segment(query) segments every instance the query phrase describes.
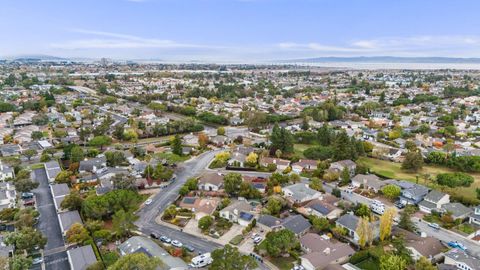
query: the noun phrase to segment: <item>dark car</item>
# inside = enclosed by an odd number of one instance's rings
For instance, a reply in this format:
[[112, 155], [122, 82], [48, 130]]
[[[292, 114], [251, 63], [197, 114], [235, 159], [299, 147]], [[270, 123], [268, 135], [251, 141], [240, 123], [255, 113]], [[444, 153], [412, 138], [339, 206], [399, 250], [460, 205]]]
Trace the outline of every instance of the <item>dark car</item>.
[[405, 204], [404, 204], [400, 201], [395, 202], [394, 204], [398, 209], [402, 209], [405, 208]]
[[159, 236], [155, 233], [151, 233], [150, 236], [151, 238], [155, 239], [159, 239]]

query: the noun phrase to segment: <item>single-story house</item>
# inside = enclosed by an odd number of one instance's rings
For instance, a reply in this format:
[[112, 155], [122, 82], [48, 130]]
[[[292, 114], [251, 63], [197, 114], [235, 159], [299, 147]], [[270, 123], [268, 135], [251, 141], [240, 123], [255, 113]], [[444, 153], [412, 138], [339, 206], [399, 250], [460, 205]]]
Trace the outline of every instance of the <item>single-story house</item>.
[[292, 215], [282, 220], [282, 226], [283, 228], [291, 230], [293, 232], [298, 236], [305, 234], [311, 227], [311, 225], [309, 221], [301, 215]]
[[318, 162], [317, 160], [301, 159], [299, 161], [292, 164], [292, 170], [297, 173], [301, 173], [303, 171], [312, 171], [317, 169]]
[[254, 216], [254, 210], [252, 206], [247, 201], [241, 200], [233, 202], [228, 206], [223, 209], [219, 212], [220, 216], [232, 222], [238, 223], [242, 226], [246, 226], [253, 220]]
[[212, 215], [215, 211], [219, 203], [219, 199], [217, 198], [209, 198], [189, 197], [184, 197], [180, 203], [179, 202], [179, 206], [182, 208], [188, 209], [195, 213], [195, 219], [198, 220], [203, 217], [207, 215]]
[[268, 167], [269, 164], [273, 164], [277, 166], [276, 167], [278, 171], [282, 171], [289, 167], [291, 161], [277, 158], [264, 157], [260, 159], [259, 164], [264, 167]]
[[223, 186], [223, 180], [224, 176], [222, 174], [218, 173], [207, 173], [203, 175], [198, 179], [198, 186], [199, 190], [212, 191], [216, 191], [220, 190]]
[[340, 264], [346, 262], [355, 252], [355, 250], [347, 244], [329, 239], [329, 237], [312, 233], [308, 233], [300, 238], [301, 247], [307, 253], [301, 257], [301, 265], [307, 270], [312, 270], [323, 269], [331, 264]]
[[442, 212], [450, 213], [451, 215], [454, 219], [464, 219], [468, 217], [473, 211], [471, 208], [467, 207], [460, 203], [449, 203], [442, 205]]
[[56, 176], [60, 173], [62, 169], [61, 169], [60, 165], [57, 160], [54, 160], [44, 163], [44, 166], [49, 182], [51, 182], [55, 181]]
[[91, 245], [85, 245], [87, 246], [83, 246], [67, 250], [67, 255], [70, 266], [70, 269], [75, 270], [86, 270], [88, 267], [97, 262], [97, 259]]
[[387, 185], [384, 181], [380, 180], [381, 179], [377, 176], [373, 174], [366, 174], [368, 175], [362, 174], [357, 174], [352, 178], [351, 182], [353, 186], [358, 187], [362, 186], [362, 184], [365, 189], [369, 189], [377, 193], [380, 191], [383, 186]]
[[351, 160], [343, 160], [339, 161], [331, 163], [329, 169], [338, 172], [336, 173], [341, 173], [346, 167], [350, 173], [350, 175], [352, 178], [355, 174], [356, 167], [356, 163]]
[[62, 212], [58, 213], [58, 217], [62, 234], [65, 235], [72, 225], [76, 223], [83, 224], [82, 220], [77, 210], [72, 211]]
[[470, 255], [466, 253], [467, 252], [455, 248], [445, 253], [445, 259], [444, 264], [448, 265], [452, 265], [457, 267], [457, 269], [466, 270], [476, 270], [480, 269], [480, 259]]
[[322, 195], [321, 193], [315, 190], [310, 188], [307, 184], [302, 183], [298, 183], [296, 184], [290, 185], [283, 188], [284, 195], [291, 203], [295, 204], [299, 204], [307, 202], [316, 199], [320, 198]]

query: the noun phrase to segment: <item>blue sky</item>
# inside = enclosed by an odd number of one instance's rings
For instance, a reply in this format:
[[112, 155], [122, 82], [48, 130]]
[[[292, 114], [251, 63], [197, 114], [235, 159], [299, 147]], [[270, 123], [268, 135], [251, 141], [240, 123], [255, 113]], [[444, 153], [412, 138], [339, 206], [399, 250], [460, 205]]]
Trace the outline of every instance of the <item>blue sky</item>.
[[261, 60], [292, 59], [326, 56], [370, 56], [374, 55], [480, 57], [480, 1], [474, 0], [258, 0], [0, 0], [0, 56], [32, 54], [45, 54], [68, 57], [108, 57], [120, 59], [150, 58], [172, 60], [243, 61], [251, 62]]

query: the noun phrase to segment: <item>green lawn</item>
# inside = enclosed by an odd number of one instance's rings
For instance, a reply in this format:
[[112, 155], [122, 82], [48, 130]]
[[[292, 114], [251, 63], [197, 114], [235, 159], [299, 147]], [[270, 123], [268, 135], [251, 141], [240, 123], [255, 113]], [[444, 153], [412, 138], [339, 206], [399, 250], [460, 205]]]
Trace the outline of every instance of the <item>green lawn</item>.
[[280, 257], [276, 258], [273, 258], [269, 261], [272, 263], [276, 266], [281, 270], [288, 270], [292, 269], [296, 260], [292, 257]]
[[166, 159], [168, 163], [176, 163], [183, 162], [189, 159], [190, 157], [189, 155], [185, 156], [180, 156], [170, 152], [164, 152], [162, 153], [156, 154], [156, 158], [157, 157], [161, 159]]
[[385, 178], [391, 178], [401, 180], [405, 180], [416, 183], [418, 175], [418, 183], [437, 189], [441, 190], [452, 195], [460, 195], [475, 199], [476, 195], [475, 189], [480, 187], [480, 174], [469, 174], [474, 177], [475, 181], [470, 187], [463, 187], [455, 188], [441, 187], [430, 181], [426, 181], [423, 175], [429, 174], [433, 180], [437, 174], [442, 173], [453, 172], [453, 170], [444, 167], [432, 166], [424, 166], [421, 170], [416, 173], [412, 172], [408, 172], [401, 169], [401, 163], [397, 163], [388, 161], [365, 157], [361, 157], [357, 162], [370, 168], [371, 172], [376, 173], [376, 174]]
[[235, 237], [231, 239], [229, 243], [233, 245], [237, 245], [241, 243], [241, 242], [244, 238], [243, 235], [239, 235], [235, 236]]
[[312, 147], [314, 145], [302, 144], [294, 144], [294, 153], [301, 158], [305, 158], [304, 154], [303, 156], [303, 151], [307, 149], [308, 148]]
[[375, 270], [379, 269], [379, 265], [378, 261], [373, 258], [369, 258], [355, 265], [359, 268], [365, 270]]

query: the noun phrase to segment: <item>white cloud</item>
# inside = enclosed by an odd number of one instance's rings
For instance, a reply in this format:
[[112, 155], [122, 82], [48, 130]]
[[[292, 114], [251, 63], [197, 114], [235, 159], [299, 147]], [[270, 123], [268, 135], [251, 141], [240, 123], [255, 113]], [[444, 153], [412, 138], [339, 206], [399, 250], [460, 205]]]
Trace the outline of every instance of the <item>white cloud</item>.
[[52, 48], [59, 49], [75, 50], [82, 49], [124, 49], [147, 48], [164, 48], [168, 49], [177, 48], [216, 48], [209, 46], [194, 44], [181, 43], [166, 39], [144, 38], [136, 36], [109, 32], [80, 29], [72, 29], [69, 31], [82, 34], [89, 36], [88, 38], [71, 40], [63, 42], [50, 44]]

